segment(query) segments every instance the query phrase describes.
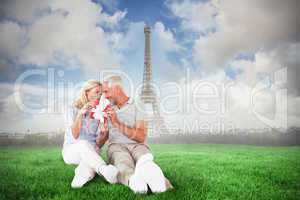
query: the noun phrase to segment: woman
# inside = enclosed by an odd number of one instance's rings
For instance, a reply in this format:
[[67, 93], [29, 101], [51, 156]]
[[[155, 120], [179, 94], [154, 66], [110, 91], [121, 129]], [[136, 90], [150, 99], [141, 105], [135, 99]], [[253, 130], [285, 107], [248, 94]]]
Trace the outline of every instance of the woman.
[[107, 141], [102, 137], [107, 137], [107, 134], [101, 134], [101, 125], [99, 121], [90, 117], [90, 113], [94, 102], [101, 97], [101, 82], [94, 80], [90, 80], [85, 82], [80, 92], [80, 96], [67, 111], [66, 120], [65, 135], [62, 153], [63, 160], [67, 164], [73, 164], [78, 165], [75, 171], [75, 175], [72, 181], [71, 186], [74, 188], [79, 188], [94, 177], [96, 173], [103, 176], [109, 183], [116, 183], [118, 171], [116, 167], [112, 165], [107, 165], [99, 155], [99, 149], [104, 143], [100, 141]]

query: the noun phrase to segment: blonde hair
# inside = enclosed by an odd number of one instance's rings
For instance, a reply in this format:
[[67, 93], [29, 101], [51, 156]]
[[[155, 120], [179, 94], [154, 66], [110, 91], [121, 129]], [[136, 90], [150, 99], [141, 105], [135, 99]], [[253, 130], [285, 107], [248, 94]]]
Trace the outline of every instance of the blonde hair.
[[101, 88], [102, 85], [100, 81], [91, 79], [91, 80], [86, 81], [83, 85], [80, 91], [79, 98], [76, 100], [75, 101], [73, 105], [77, 108], [80, 109], [85, 105], [88, 101], [86, 93], [87, 91], [97, 86], [100, 86]]

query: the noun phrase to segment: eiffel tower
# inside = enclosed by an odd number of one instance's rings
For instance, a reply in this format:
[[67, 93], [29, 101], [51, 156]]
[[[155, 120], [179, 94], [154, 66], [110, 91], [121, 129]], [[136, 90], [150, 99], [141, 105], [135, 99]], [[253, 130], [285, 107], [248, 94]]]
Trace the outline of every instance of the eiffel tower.
[[156, 95], [153, 88], [152, 79], [152, 75], [151, 54], [151, 44], [150, 40], [151, 30], [149, 26], [145, 25], [144, 29], [145, 39], [145, 45], [144, 66], [143, 81], [142, 90], [140, 96], [141, 99], [144, 104], [152, 105], [152, 112], [148, 113], [148, 135], [151, 137], [159, 136], [160, 134], [167, 133], [168, 131], [165, 125], [164, 120], [161, 116], [159, 110], [159, 108]]

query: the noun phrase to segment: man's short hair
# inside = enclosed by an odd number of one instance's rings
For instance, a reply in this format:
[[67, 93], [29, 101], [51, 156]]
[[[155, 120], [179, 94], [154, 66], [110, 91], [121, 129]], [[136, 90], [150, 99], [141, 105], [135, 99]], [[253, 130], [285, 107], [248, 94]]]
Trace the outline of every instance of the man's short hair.
[[121, 76], [115, 75], [111, 76], [110, 76], [106, 78], [105, 78], [104, 82], [107, 82], [109, 87], [112, 87], [114, 85], [118, 85], [122, 87], [123, 82]]

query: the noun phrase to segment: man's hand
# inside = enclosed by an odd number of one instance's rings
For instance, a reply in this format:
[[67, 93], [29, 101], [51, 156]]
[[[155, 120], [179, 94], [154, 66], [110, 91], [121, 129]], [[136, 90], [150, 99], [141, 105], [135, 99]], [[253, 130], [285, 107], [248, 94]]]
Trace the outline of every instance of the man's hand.
[[110, 119], [113, 126], [118, 126], [116, 125], [120, 122], [119, 121], [117, 117], [117, 115], [114, 109], [112, 108], [110, 108], [107, 112], [108, 116]]
[[108, 137], [109, 134], [108, 131], [103, 131], [105, 132], [101, 132], [97, 137], [96, 140], [96, 145], [100, 148], [105, 144], [108, 139], [109, 135]]
[[137, 121], [134, 126], [131, 127], [126, 125], [117, 118], [117, 115], [114, 109], [109, 109], [107, 113], [108, 113], [108, 117], [109, 117], [113, 126], [119, 129], [121, 133], [122, 133], [129, 138], [134, 140], [140, 143], [143, 143], [145, 140], [147, 133], [147, 124], [145, 121], [141, 120], [142, 121]]
[[108, 136], [109, 134], [107, 122], [103, 123], [104, 124], [100, 123], [99, 125], [100, 133], [98, 135], [96, 139], [96, 143], [99, 148], [101, 148], [105, 143], [108, 139]]

